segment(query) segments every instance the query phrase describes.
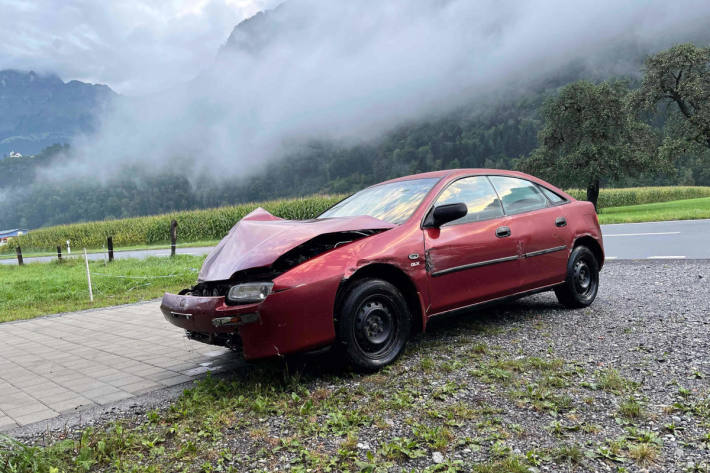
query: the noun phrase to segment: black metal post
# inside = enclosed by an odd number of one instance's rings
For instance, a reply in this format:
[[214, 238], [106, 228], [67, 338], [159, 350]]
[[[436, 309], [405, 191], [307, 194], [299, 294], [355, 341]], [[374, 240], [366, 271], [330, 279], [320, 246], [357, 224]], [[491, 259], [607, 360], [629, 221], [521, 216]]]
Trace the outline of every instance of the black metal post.
[[114, 259], [114, 250], [113, 245], [112, 236], [108, 236], [107, 240], [108, 252], [108, 259], [111, 263]]
[[57, 253], [58, 261], [61, 261], [62, 259], [62, 253], [61, 246], [57, 246]]
[[23, 259], [21, 248], [22, 247], [18, 246], [16, 248], [16, 252], [18, 263], [20, 266], [24, 264]]
[[173, 219], [171, 222], [170, 228], [171, 244], [171, 257], [174, 257], [176, 253], [177, 231], [177, 225], [178, 227], [177, 221]]

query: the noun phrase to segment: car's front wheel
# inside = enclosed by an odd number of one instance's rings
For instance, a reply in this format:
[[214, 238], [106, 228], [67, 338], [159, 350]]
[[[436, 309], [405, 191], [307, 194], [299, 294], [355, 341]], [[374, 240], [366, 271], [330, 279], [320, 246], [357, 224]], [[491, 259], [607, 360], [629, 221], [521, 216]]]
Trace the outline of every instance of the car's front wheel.
[[566, 279], [563, 284], [555, 288], [555, 293], [560, 303], [570, 308], [579, 308], [589, 306], [594, 300], [597, 294], [599, 285], [599, 265], [593, 252], [588, 248], [584, 246], [577, 246], [571, 253], [568, 262]]
[[394, 361], [402, 352], [410, 333], [411, 325], [411, 316], [406, 302], [400, 291], [392, 284], [383, 280], [367, 278], [354, 282], [345, 295], [339, 308], [336, 323], [338, 342], [349, 362], [358, 369], [370, 371], [378, 369]]

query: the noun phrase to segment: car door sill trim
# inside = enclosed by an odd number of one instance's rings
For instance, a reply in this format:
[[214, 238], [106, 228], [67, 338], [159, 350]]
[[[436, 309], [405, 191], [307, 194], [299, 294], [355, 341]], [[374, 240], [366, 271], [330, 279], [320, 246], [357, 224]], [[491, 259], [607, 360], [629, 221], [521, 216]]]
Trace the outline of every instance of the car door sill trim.
[[567, 249], [567, 245], [560, 246], [527, 253], [521, 256], [517, 255], [482, 261], [436, 271], [431, 273], [432, 278], [456, 272], [475, 268], [494, 264], [517, 260], [518, 259], [533, 257], [564, 250]]
[[451, 273], [484, 266], [516, 260], [520, 258], [518, 255], [511, 256], [488, 260], [463, 265], [445, 269], [443, 270], [432, 272], [431, 276], [436, 277]]
[[446, 310], [429, 315], [430, 318], [453, 313], [465, 312], [469, 310], [478, 309], [490, 305], [506, 301], [513, 300], [549, 290], [565, 282], [563, 281], [538, 288], [524, 291], [508, 295], [479, 302], [456, 308]]
[[568, 247], [565, 245], [560, 246], [547, 249], [539, 250], [527, 253], [525, 255], [526, 258], [542, 255], [559, 251], [562, 251], [567, 249], [567, 248]]

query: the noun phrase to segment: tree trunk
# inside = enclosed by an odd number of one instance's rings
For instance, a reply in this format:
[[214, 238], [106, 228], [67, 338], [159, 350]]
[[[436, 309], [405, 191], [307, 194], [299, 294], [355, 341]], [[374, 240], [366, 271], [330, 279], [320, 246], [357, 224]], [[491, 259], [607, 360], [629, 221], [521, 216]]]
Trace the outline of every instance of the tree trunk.
[[598, 211], [597, 203], [599, 194], [599, 179], [595, 179], [589, 183], [587, 189], [587, 200], [594, 204], [595, 211]]

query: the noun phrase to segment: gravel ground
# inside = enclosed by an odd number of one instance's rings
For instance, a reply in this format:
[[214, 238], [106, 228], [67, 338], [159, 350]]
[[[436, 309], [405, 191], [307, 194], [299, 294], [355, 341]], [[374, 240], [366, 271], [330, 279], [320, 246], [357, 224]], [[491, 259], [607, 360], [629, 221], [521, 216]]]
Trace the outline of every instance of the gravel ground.
[[[172, 430], [161, 457], [139, 456], [141, 466], [154, 464], [158, 470], [215, 471], [459, 471], [521, 472], [552, 471], [710, 471], [710, 261], [648, 261], [610, 262], [602, 270], [600, 295], [590, 308], [570, 312], [558, 305], [553, 293], [545, 293], [479, 312], [431, 321], [428, 333], [413, 340], [399, 362], [377, 374], [361, 375], [344, 371], [329, 354], [304, 357], [283, 376], [283, 365], [269, 361], [225, 376], [232, 388], [221, 390], [209, 379], [204, 405], [219, 412], [209, 421], [214, 430], [192, 454], [183, 454], [184, 435], [196, 437], [194, 424], [186, 433], [178, 428], [188, 422], [167, 399], [162, 403], [162, 420], [148, 419], [141, 405], [95, 417], [100, 428], [113, 414], [122, 418], [127, 426], [146, 432]], [[80, 434], [78, 426], [53, 431], [14, 433], [18, 439], [37, 446]], [[286, 387], [268, 388], [279, 377], [288, 378]]]

